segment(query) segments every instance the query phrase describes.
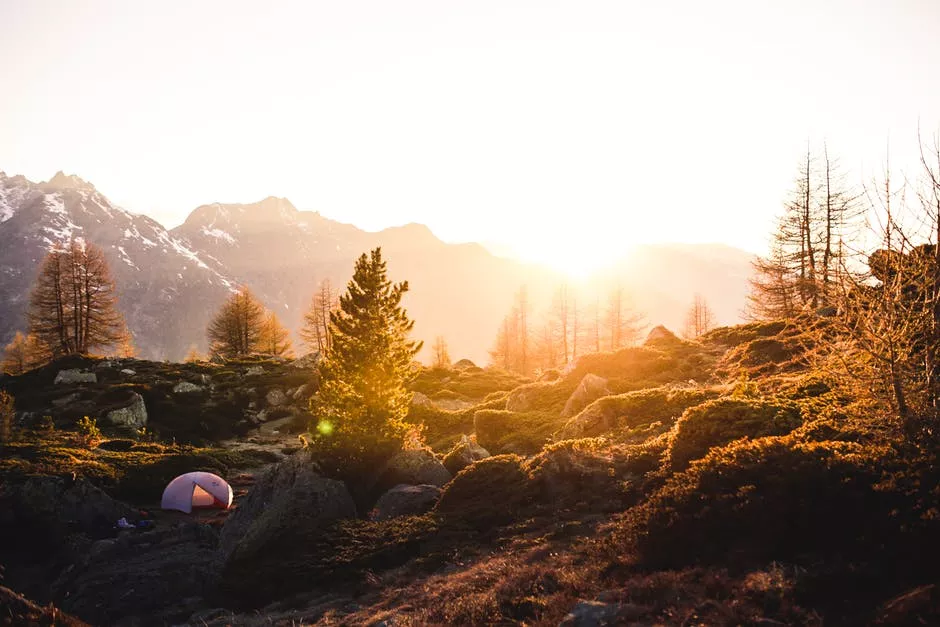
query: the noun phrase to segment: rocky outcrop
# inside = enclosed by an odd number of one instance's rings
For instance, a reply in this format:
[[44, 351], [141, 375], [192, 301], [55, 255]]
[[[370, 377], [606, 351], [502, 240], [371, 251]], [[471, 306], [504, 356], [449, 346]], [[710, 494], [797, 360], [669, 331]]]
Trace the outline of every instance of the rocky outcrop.
[[431, 510], [439, 499], [442, 491], [440, 487], [432, 485], [406, 485], [402, 484], [392, 488], [380, 497], [370, 515], [371, 520], [386, 520], [402, 516], [423, 514]]
[[116, 538], [101, 540], [92, 545], [75, 565], [66, 569], [51, 586], [52, 597], [60, 607], [97, 625], [112, 624], [181, 624], [194, 612], [206, 607], [204, 600], [211, 577], [218, 537], [216, 531], [204, 524], [189, 522], [181, 524], [169, 525], [146, 532], [122, 532]]
[[137, 512], [125, 504], [115, 500], [83, 478], [74, 479], [49, 476], [29, 477], [21, 482], [8, 482], [0, 484], [0, 528], [13, 528], [25, 524], [56, 530], [56, 534], [63, 537], [70, 532], [79, 532], [93, 538], [110, 535], [114, 524], [121, 517], [132, 516]]
[[313, 369], [317, 367], [321, 359], [321, 354], [317, 351], [307, 354], [289, 363], [291, 367], [299, 369]]
[[608, 380], [602, 377], [590, 373], [585, 375], [567, 401], [562, 411], [561, 417], [568, 418], [575, 415], [596, 399], [610, 394], [608, 387]]
[[112, 425], [124, 428], [133, 429], [139, 429], [147, 425], [148, 417], [146, 407], [143, 397], [136, 393], [132, 393], [130, 402], [127, 406], [117, 409], [109, 411], [105, 416], [106, 422]]
[[454, 476], [463, 469], [475, 462], [489, 457], [490, 453], [473, 439], [463, 434], [462, 438], [449, 453], [444, 458], [443, 463], [446, 469]]
[[95, 373], [83, 371], [79, 369], [68, 369], [59, 371], [54, 381], [55, 384], [74, 384], [97, 383], [97, 377]]
[[226, 563], [243, 559], [258, 559], [263, 556], [266, 545], [273, 542], [292, 527], [316, 527], [338, 519], [356, 517], [356, 508], [344, 482], [326, 478], [316, 472], [316, 468], [307, 452], [301, 452], [271, 468], [259, 479], [222, 528], [219, 546], [219, 557]]
[[453, 477], [430, 449], [405, 450], [400, 451], [388, 462], [380, 474], [375, 488], [384, 491], [400, 484], [415, 485], [427, 484], [437, 486], [443, 486]]

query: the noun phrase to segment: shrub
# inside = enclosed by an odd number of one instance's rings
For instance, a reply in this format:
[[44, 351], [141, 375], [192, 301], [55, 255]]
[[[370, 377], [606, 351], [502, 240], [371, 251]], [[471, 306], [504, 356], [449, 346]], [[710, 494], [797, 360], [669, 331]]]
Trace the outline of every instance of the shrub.
[[617, 428], [632, 427], [655, 422], [670, 424], [686, 410], [718, 396], [718, 391], [708, 388], [663, 386], [661, 387], [600, 398], [589, 405], [579, 414], [571, 419], [565, 426], [561, 433], [562, 437], [587, 437], [598, 436]]
[[491, 452], [495, 450], [502, 438], [510, 433], [512, 429], [513, 412], [505, 410], [491, 409], [483, 409], [475, 412], [473, 419], [473, 426], [477, 441], [482, 446]]
[[589, 507], [612, 511], [622, 510], [624, 506], [624, 481], [631, 478], [627, 468], [628, 457], [622, 448], [612, 447], [602, 438], [584, 438], [576, 440], [568, 440], [547, 446], [537, 455], [527, 462], [525, 468], [542, 499], [557, 508]]
[[524, 459], [517, 455], [499, 455], [482, 460], [462, 470], [444, 489], [435, 510], [447, 520], [468, 525], [481, 531], [516, 520], [527, 512], [533, 501], [528, 477], [524, 467]]
[[514, 412], [503, 410], [480, 410], [474, 413], [474, 429], [478, 443], [492, 453], [506, 453], [531, 454], [540, 450], [551, 438], [551, 434], [558, 429], [562, 421], [558, 414], [552, 412], [534, 411]]
[[701, 342], [710, 343], [715, 343], [730, 347], [745, 343], [763, 337], [769, 337], [777, 335], [787, 326], [787, 322], [782, 320], [767, 322], [758, 322], [728, 327], [719, 327], [708, 332], [699, 338]]
[[897, 505], [878, 488], [883, 463], [890, 451], [846, 442], [803, 443], [790, 435], [737, 442], [712, 451], [684, 472], [675, 475], [647, 501], [630, 512], [624, 520], [621, 537], [632, 545], [645, 565], [653, 567], [676, 567], [696, 563], [730, 563], [737, 566], [771, 560], [795, 560], [810, 554], [844, 555], [870, 552], [884, 541], [884, 534], [894, 527], [891, 513]]
[[686, 410], [677, 423], [669, 454], [671, 466], [677, 470], [684, 469], [690, 461], [703, 457], [710, 448], [723, 445], [740, 438], [756, 438], [766, 436], [787, 434], [802, 423], [799, 407], [793, 402], [736, 398], [720, 398]]
[[91, 447], [101, 440], [102, 434], [96, 423], [96, 419], [91, 419], [86, 415], [76, 423], [76, 428], [79, 438], [83, 445]]

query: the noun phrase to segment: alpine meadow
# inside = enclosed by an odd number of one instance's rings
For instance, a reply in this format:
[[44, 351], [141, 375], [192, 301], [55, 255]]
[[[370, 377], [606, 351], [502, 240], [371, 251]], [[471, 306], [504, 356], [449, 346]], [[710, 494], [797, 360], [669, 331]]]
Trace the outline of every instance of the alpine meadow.
[[200, 2], [0, 0], [0, 81], [9, 87], [0, 109], [0, 625], [241, 626], [347, 625], [690, 626], [940, 625], [940, 83], [930, 78], [940, 55], [940, 6], [922, 0], [753, 2], [492, 1]]

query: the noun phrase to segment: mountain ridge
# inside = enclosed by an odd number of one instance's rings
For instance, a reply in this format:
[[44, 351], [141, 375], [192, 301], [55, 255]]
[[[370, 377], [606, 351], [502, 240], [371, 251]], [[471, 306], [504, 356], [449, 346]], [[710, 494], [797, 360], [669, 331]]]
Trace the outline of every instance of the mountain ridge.
[[[415, 336], [429, 345], [438, 334], [447, 338], [453, 356], [484, 362], [503, 316], [511, 309], [514, 292], [525, 283], [537, 310], [547, 308], [554, 287], [567, 279], [546, 267], [493, 254], [483, 243], [445, 243], [426, 225], [413, 222], [372, 232], [296, 207], [286, 198], [271, 195], [253, 203], [206, 203], [190, 211], [183, 223], [169, 230], [148, 215], [132, 213], [111, 202], [87, 180], [59, 172], [48, 181], [38, 182], [0, 172], [0, 341], [9, 341], [14, 331], [24, 329], [27, 297], [41, 260], [48, 249], [73, 237], [93, 242], [104, 250], [118, 284], [119, 302], [142, 356], [157, 359], [180, 359], [192, 344], [205, 351], [205, 325], [229, 292], [245, 284], [292, 329], [296, 346], [303, 314], [318, 283], [325, 278], [340, 290], [351, 275], [354, 258], [376, 246], [384, 248], [392, 280], [409, 280], [411, 289], [404, 302], [415, 322]], [[683, 299], [692, 298], [685, 280], [680, 294], [635, 300], [640, 307], [651, 309], [650, 322], [675, 328], [681, 323]], [[610, 272], [629, 290], [663, 288], [663, 276], [637, 277], [634, 267], [613, 267]], [[706, 249], [681, 245], [662, 247], [699, 250], [696, 266], [721, 267], [724, 262], [708, 263]], [[676, 256], [674, 251], [641, 261], [646, 268], [667, 266], [661, 255]], [[694, 268], [692, 281], [707, 279], [709, 268]], [[726, 307], [718, 319], [727, 324], [738, 320]], [[724, 290], [733, 300], [744, 297]], [[740, 274], [741, 262], [732, 273]]]

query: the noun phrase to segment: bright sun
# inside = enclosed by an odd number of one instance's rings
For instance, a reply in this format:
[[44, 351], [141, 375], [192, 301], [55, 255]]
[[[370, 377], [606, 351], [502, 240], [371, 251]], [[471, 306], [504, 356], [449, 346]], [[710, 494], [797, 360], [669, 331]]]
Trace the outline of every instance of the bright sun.
[[617, 245], [603, 241], [593, 240], [591, 241], [573, 241], [562, 246], [546, 247], [527, 245], [514, 247], [516, 256], [526, 261], [545, 265], [574, 279], [585, 279], [594, 273], [611, 265], [620, 258], [624, 257], [632, 246], [621, 242]]

